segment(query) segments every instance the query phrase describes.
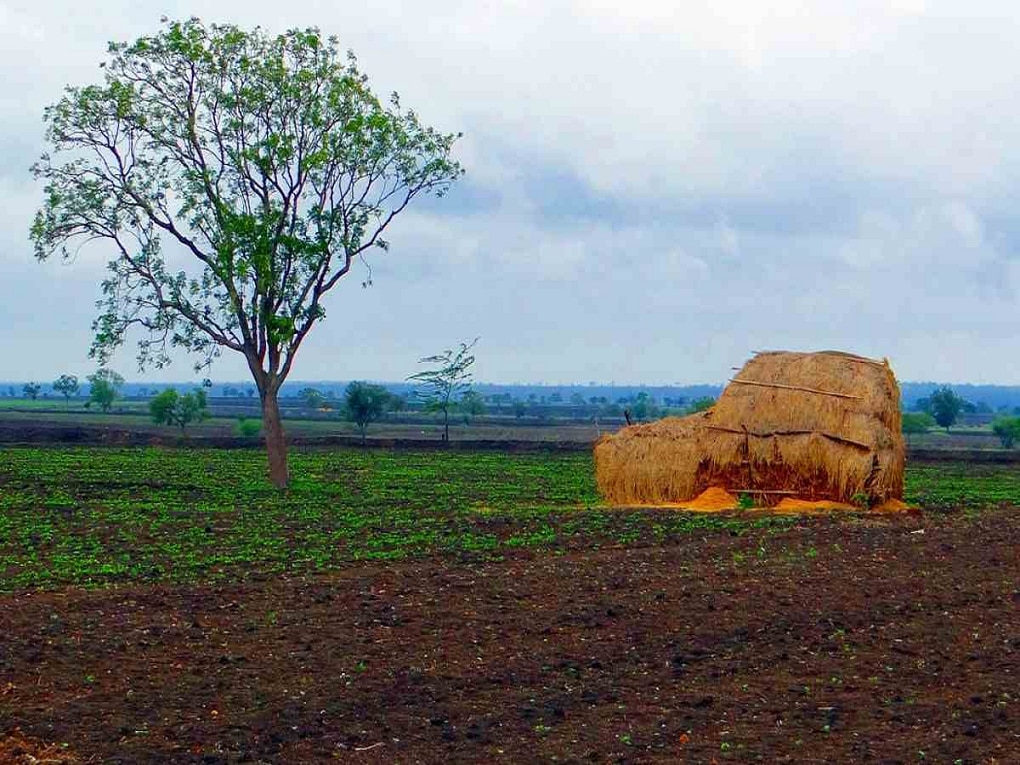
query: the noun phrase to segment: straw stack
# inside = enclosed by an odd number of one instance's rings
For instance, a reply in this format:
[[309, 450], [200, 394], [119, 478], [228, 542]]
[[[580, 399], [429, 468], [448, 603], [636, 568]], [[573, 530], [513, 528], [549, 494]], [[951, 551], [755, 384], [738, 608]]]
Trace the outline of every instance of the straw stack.
[[902, 497], [905, 452], [901, 424], [899, 388], [887, 361], [877, 361], [841, 352], [829, 351], [813, 353], [765, 352], [755, 355], [729, 384], [713, 408], [699, 414], [628, 427], [600, 439], [595, 448], [596, 479], [601, 493], [610, 504], [625, 505], [682, 503], [691, 500], [709, 487], [721, 487], [733, 494], [749, 493], [758, 505], [773, 505], [788, 497], [872, 505]]

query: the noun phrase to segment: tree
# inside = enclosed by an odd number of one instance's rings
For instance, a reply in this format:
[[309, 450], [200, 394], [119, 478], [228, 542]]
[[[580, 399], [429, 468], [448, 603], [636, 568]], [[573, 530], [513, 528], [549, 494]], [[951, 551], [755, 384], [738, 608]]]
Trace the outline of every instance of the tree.
[[995, 419], [992, 424], [992, 430], [999, 438], [1003, 448], [1012, 449], [1014, 445], [1020, 438], [1020, 417], [1007, 417], [1003, 416]]
[[401, 394], [396, 394], [390, 393], [387, 404], [387, 408], [390, 412], [397, 413], [404, 412], [407, 408], [408, 402], [406, 396]]
[[389, 405], [390, 395], [384, 387], [364, 382], [353, 381], [345, 388], [344, 403], [344, 416], [350, 421], [356, 424], [362, 437], [362, 442], [365, 443], [368, 425], [381, 418]]
[[637, 394], [633, 408], [633, 414], [638, 421], [643, 421], [656, 418], [659, 410], [654, 398], [646, 392], [642, 391]]
[[40, 261], [58, 253], [72, 260], [79, 242], [103, 241], [114, 254], [94, 328], [93, 355], [104, 363], [130, 332], [138, 331], [139, 366], [168, 364], [174, 347], [197, 355], [196, 368], [204, 368], [225, 349], [244, 357], [260, 397], [270, 477], [279, 488], [288, 483], [287, 457], [277, 397], [304, 339], [325, 313], [324, 298], [374, 248], [389, 248], [383, 236], [392, 222], [418, 195], [443, 195], [463, 171], [450, 155], [458, 135], [440, 133], [425, 125], [393, 95], [387, 105], [374, 96], [352, 53], [344, 56], [335, 37], [323, 37], [318, 29], [292, 30], [280, 35], [193, 20], [165, 21], [159, 32], [131, 43], [111, 43], [102, 84], [67, 88], [65, 97], [46, 110], [47, 139], [53, 148], [33, 166], [34, 175], [45, 182], [45, 201], [30, 230]]
[[469, 423], [474, 417], [479, 416], [485, 413], [486, 409], [483, 397], [474, 390], [467, 390], [462, 396], [457, 406], [465, 417], [465, 424]]
[[158, 424], [173, 425], [180, 427], [183, 434], [189, 424], [203, 420], [208, 416], [206, 391], [201, 388], [181, 396], [174, 388], [168, 388], [151, 399], [149, 403], [150, 414], [154, 422]]
[[934, 391], [929, 398], [928, 411], [934, 418], [937, 424], [948, 432], [950, 428], [956, 421], [965, 401], [948, 386], [942, 386]]
[[443, 413], [443, 443], [449, 443], [449, 415], [453, 406], [462, 395], [470, 389], [472, 378], [471, 367], [474, 363], [476, 357], [470, 352], [480, 338], [476, 338], [470, 343], [461, 343], [458, 352], [448, 348], [443, 353], [419, 359], [419, 363], [433, 365], [433, 369], [421, 371], [406, 378], [423, 384], [425, 390], [415, 390], [415, 396], [424, 402], [426, 411], [439, 412]]
[[319, 391], [315, 389], [307, 387], [298, 392], [298, 397], [303, 400], [308, 408], [315, 409], [319, 409], [324, 405], [326, 400], [324, 395]]
[[23, 384], [23, 392], [25, 396], [33, 401], [37, 399], [41, 390], [41, 385], [34, 382]]
[[904, 412], [902, 415], [902, 432], [907, 436], [908, 444], [910, 444], [912, 435], [925, 433], [936, 424], [934, 419], [928, 412]]
[[78, 395], [80, 388], [80, 384], [76, 375], [62, 374], [52, 384], [53, 390], [61, 394], [65, 397], [65, 407], [69, 406], [69, 399]]
[[124, 383], [124, 378], [117, 373], [104, 367], [86, 378], [90, 383], [90, 390], [89, 394], [90, 402], [97, 404], [105, 412], [109, 412], [113, 403], [120, 394], [120, 389]]

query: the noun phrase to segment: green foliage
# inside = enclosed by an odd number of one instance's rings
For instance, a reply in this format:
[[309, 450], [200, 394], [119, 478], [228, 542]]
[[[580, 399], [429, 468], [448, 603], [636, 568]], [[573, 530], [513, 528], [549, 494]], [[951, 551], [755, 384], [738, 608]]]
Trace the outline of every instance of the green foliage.
[[409, 376], [407, 379], [416, 381], [422, 384], [423, 388], [415, 391], [415, 396], [424, 403], [426, 411], [442, 412], [444, 420], [443, 442], [449, 442], [449, 413], [459, 398], [470, 389], [472, 378], [471, 368], [475, 361], [475, 356], [470, 352], [480, 338], [475, 338], [471, 343], [461, 343], [458, 351], [447, 349], [440, 354], [421, 358], [418, 363], [432, 365], [433, 369], [428, 369]]
[[715, 405], [716, 401], [710, 397], [702, 397], [694, 400], [687, 405], [687, 413], [691, 414], [705, 411]]
[[[58, 254], [70, 262], [84, 243], [102, 243], [112, 255], [93, 331], [92, 355], [104, 364], [132, 330], [138, 335], [138, 365], [167, 365], [174, 347], [195, 355], [200, 369], [226, 349], [242, 354], [270, 412], [306, 335], [325, 314], [324, 297], [376, 248], [389, 248], [384, 236], [394, 219], [418, 196], [442, 196], [464, 171], [450, 156], [457, 136], [422, 125], [414, 111], [403, 108], [395, 93], [386, 104], [373, 94], [353, 55], [314, 27], [273, 35], [230, 25], [206, 25], [194, 18], [182, 22], [167, 20], [156, 34], [128, 43], [111, 43], [101, 84], [68, 87], [63, 98], [45, 110], [47, 151], [31, 169], [44, 184], [44, 201], [29, 231], [38, 260]], [[282, 431], [274, 417], [267, 433], [275, 479], [286, 484]]]
[[1003, 416], [995, 419], [992, 424], [992, 430], [999, 438], [1003, 447], [1007, 449], [1012, 449], [1017, 441], [1020, 441], [1020, 417], [1009, 417]]
[[927, 510], [955, 513], [962, 511], [971, 512], [998, 505], [1016, 505], [1020, 496], [1020, 472], [1010, 465], [984, 465], [969, 463], [908, 464], [906, 475], [905, 498], [908, 503], [920, 505]]
[[[351, 450], [294, 450], [294, 480], [288, 493], [279, 493], [255, 470], [266, 458], [256, 450], [49, 447], [7, 447], [0, 470], [0, 591], [163, 581], [239, 581], [258, 573], [306, 573], [341, 568], [359, 560], [389, 560], [415, 556], [490, 556], [521, 548], [584, 551], [603, 544], [644, 546], [691, 534], [740, 533], [757, 528], [780, 531], [804, 521], [796, 518], [736, 518], [724, 515], [667, 511], [627, 511], [598, 507], [591, 454]], [[1015, 507], [1020, 493], [1020, 473], [1011, 466], [942, 463], [908, 466], [906, 500], [922, 504], [935, 523], [940, 513], [977, 512], [1004, 504]]]
[[249, 438], [258, 436], [261, 430], [262, 426], [261, 420], [257, 419], [252, 419], [241, 416], [237, 420], [236, 431], [241, 437]]
[[37, 399], [41, 390], [41, 385], [34, 382], [30, 382], [25, 384], [24, 384], [22, 389], [25, 396], [33, 401]]
[[364, 443], [369, 424], [379, 419], [385, 412], [389, 403], [390, 395], [384, 387], [359, 381], [352, 381], [345, 389], [343, 413], [346, 419], [356, 424], [361, 434]]
[[124, 383], [124, 378], [116, 372], [103, 367], [87, 377], [90, 384], [89, 401], [99, 406], [103, 412], [109, 412], [114, 402], [120, 396], [120, 389]]
[[314, 409], [318, 409], [325, 405], [326, 399], [322, 393], [316, 389], [305, 387], [296, 395], [303, 400], [308, 408]]
[[53, 390], [61, 394], [65, 397], [65, 405], [69, 402], [70, 398], [78, 395], [80, 388], [80, 384], [76, 375], [62, 374], [52, 384]]
[[902, 432], [908, 434], [925, 433], [936, 424], [935, 419], [927, 412], [904, 412], [902, 416]]
[[927, 412], [904, 412], [902, 415], [902, 432], [906, 435], [909, 442], [913, 435], [926, 433], [932, 427], [936, 424], [935, 419]]
[[[67, 448], [17, 448], [7, 450], [0, 466], [0, 590], [73, 585], [98, 586], [115, 582], [239, 580], [258, 572], [310, 572], [334, 569], [362, 560], [391, 560], [421, 555], [488, 556], [519, 548], [543, 549], [608, 544], [646, 544], [652, 540], [710, 530], [745, 529], [757, 524], [703, 514], [626, 513], [598, 508], [590, 454], [520, 454], [362, 450], [294, 451], [294, 479], [288, 493], [279, 493], [254, 469], [266, 459], [254, 450]], [[781, 527], [791, 522], [768, 520], [764, 525]]]
[[[167, 345], [182, 347], [209, 361], [223, 346], [242, 353], [263, 343], [283, 354], [278, 369], [283, 372], [310, 326], [323, 315], [321, 299], [368, 249], [387, 246], [382, 234], [394, 217], [418, 194], [443, 194], [463, 171], [449, 156], [456, 136], [429, 129], [394, 96], [387, 106], [373, 94], [354, 57], [316, 29], [294, 30], [278, 35], [192, 20], [166, 21], [161, 31], [132, 43], [111, 44], [103, 84], [68, 88], [64, 97], [44, 112], [51, 149], [32, 169], [45, 184], [45, 201], [30, 230], [40, 260], [58, 251], [67, 257], [72, 240], [106, 240], [115, 254], [92, 349], [102, 361], [122, 341], [129, 326], [147, 333], [140, 346], [141, 362], [168, 363]], [[185, 272], [167, 267], [161, 236], [192, 258], [194, 269]]]
[[851, 498], [851, 504], [855, 505], [865, 510], [870, 509], [871, 503], [871, 497], [865, 492], [856, 492]]
[[927, 402], [929, 412], [934, 418], [937, 424], [947, 430], [955, 423], [965, 403], [963, 399], [948, 386], [942, 386], [933, 392]]
[[654, 398], [646, 392], [642, 391], [637, 394], [632, 410], [632, 414], [637, 421], [644, 421], [657, 418], [659, 412], [659, 408]]
[[189, 424], [200, 421], [208, 417], [206, 392], [201, 388], [181, 396], [176, 390], [169, 388], [156, 395], [149, 403], [150, 415], [155, 423], [180, 427], [183, 433]]
[[473, 390], [465, 391], [457, 405], [458, 410], [463, 414], [465, 423], [469, 423], [474, 417], [479, 416], [485, 413], [486, 407], [482, 395]]

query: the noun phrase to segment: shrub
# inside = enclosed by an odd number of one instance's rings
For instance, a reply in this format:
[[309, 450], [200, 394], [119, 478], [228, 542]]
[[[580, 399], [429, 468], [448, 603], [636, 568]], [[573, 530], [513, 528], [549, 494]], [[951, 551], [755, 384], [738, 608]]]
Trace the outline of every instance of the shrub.
[[249, 438], [259, 435], [262, 427], [261, 419], [249, 419], [242, 416], [238, 418], [236, 431], [239, 436]]
[[1016, 441], [1020, 440], [1020, 417], [1000, 417], [992, 422], [992, 430], [999, 438], [1003, 447], [1007, 449], [1012, 449]]

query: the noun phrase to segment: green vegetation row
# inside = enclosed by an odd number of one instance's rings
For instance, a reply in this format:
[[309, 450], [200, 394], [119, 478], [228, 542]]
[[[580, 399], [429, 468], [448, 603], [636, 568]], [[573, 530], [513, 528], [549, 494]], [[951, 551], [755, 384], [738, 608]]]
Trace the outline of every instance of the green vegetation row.
[[[290, 490], [281, 494], [264, 476], [264, 454], [255, 450], [113, 449], [77, 448], [17, 448], [4, 450], [0, 470], [0, 591], [73, 585], [98, 586], [117, 582], [233, 580], [253, 574], [321, 571], [357, 561], [427, 555], [497, 556], [521, 547], [560, 549], [660, 542], [698, 530], [744, 530], [751, 526], [784, 526], [796, 521], [786, 518], [742, 518], [672, 512], [610, 510], [599, 506], [589, 454], [528, 454], [420, 452], [369, 450], [297, 451], [292, 455], [293, 478]], [[1002, 503], [1016, 503], [1020, 493], [1020, 474], [1007, 468], [959, 465], [910, 467], [907, 498], [934, 510], [976, 510]]]

